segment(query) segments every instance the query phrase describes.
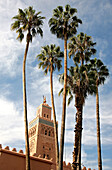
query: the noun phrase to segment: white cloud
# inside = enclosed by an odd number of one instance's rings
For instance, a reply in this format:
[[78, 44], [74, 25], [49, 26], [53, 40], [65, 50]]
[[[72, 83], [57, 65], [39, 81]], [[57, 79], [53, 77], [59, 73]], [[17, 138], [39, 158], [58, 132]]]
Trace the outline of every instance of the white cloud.
[[0, 98], [0, 143], [2, 144], [6, 144], [8, 145], [13, 142], [19, 140], [24, 140], [24, 133], [23, 116], [19, 111], [19, 110], [16, 109], [16, 105], [11, 101], [9, 101], [5, 98], [1, 97], [3, 98]]
[[[0, 97], [0, 142], [3, 146], [4, 148], [7, 144], [9, 146], [13, 144], [13, 145], [15, 144], [18, 149], [23, 149], [24, 151], [24, 144], [22, 147], [22, 143], [24, 143], [25, 138], [24, 123], [24, 117], [23, 112], [21, 107], [23, 107], [22, 103], [15, 103], [3, 97]], [[34, 107], [29, 104], [28, 105], [28, 120], [31, 121], [36, 115], [36, 109], [34, 109]], [[22, 148], [19, 148], [19, 144], [21, 146]], [[19, 141], [23, 142], [20, 144]], [[12, 146], [14, 147], [16, 146]]]
[[21, 53], [22, 47], [18, 42], [14, 40], [13, 34], [10, 34], [10, 31], [6, 32], [0, 32], [1, 39], [0, 42], [0, 61], [1, 59], [0, 66], [0, 72], [1, 70], [2, 74], [5, 74], [9, 76], [13, 76], [17, 74], [20, 70], [20, 64], [18, 64], [19, 62], [19, 58], [20, 60], [22, 58]]

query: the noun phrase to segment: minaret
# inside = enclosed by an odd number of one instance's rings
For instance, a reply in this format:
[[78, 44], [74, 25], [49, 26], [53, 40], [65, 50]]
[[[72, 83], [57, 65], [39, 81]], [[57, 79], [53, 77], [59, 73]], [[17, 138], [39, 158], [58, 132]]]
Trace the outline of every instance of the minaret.
[[30, 150], [30, 154], [36, 153], [38, 157], [40, 154], [42, 158], [46, 158], [49, 159], [53, 158], [53, 162], [57, 161], [56, 160], [55, 147], [54, 128], [53, 120], [51, 120], [51, 112], [52, 108], [46, 103], [46, 98], [45, 96], [43, 102], [37, 109], [36, 119], [35, 117], [29, 124], [29, 136]]

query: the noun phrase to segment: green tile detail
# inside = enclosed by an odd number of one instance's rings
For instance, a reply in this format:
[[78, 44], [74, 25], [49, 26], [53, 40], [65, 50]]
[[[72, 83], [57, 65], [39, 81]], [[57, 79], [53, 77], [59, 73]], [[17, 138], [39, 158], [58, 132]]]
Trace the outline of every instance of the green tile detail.
[[39, 120], [40, 119], [37, 119], [29, 125], [29, 128], [33, 127], [34, 125], [38, 124]]
[[53, 109], [47, 106], [43, 105], [42, 106], [47, 108], [51, 110]]
[[40, 118], [39, 119], [39, 123], [46, 124], [46, 125], [54, 127], [54, 126], [53, 122], [50, 122], [46, 120], [44, 120]]
[[38, 123], [41, 123], [49, 126], [54, 127], [54, 123], [52, 122], [50, 122], [46, 120], [39, 118], [37, 119], [29, 125], [29, 128], [31, 128], [37, 124], [38, 127]]

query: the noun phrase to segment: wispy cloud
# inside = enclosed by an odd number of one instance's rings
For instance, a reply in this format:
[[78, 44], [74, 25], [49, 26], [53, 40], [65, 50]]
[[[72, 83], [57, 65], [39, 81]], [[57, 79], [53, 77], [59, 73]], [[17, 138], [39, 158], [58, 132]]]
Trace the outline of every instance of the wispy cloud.
[[13, 102], [9, 101], [5, 98], [1, 97], [3, 98], [0, 98], [0, 143], [2, 144], [6, 144], [8, 145], [15, 140], [16, 141], [22, 139], [20, 140], [24, 140], [24, 133], [23, 128], [24, 130], [23, 119], [24, 121], [23, 117], [19, 111], [18, 109], [17, 111], [15, 104]]

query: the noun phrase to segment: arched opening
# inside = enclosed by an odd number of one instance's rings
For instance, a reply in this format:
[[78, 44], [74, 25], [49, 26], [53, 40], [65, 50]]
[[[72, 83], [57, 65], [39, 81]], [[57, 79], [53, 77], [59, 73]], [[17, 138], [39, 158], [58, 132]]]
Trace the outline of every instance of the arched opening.
[[47, 155], [48, 160], [49, 159], [49, 155]]
[[50, 136], [51, 134], [50, 130], [48, 135]]
[[45, 130], [45, 135], [47, 135], [47, 130]]
[[45, 154], [43, 154], [43, 158], [45, 158]]

